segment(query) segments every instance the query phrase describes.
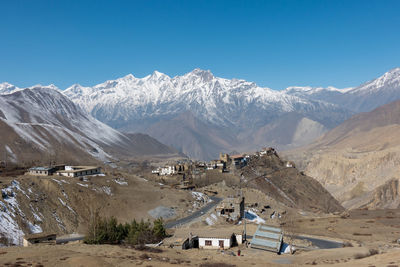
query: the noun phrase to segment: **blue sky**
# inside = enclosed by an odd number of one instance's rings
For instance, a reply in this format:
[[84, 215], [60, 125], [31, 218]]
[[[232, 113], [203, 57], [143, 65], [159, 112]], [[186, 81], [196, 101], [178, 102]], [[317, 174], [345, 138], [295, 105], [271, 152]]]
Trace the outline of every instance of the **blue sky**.
[[52, 83], [63, 89], [75, 83], [90, 86], [131, 73], [138, 77], [142, 77], [156, 70], [172, 76], [181, 75], [195, 68], [209, 69], [217, 76], [229, 78], [240, 78], [255, 82], [260, 85], [280, 90], [292, 85], [329, 86], [344, 87], [355, 86], [374, 78], [395, 67], [400, 67], [400, 1], [341, 1], [337, 0], [303, 1], [170, 1], [166, 0], [156, 1], [77, 1], [73, 0], [43, 1], [1, 0], [0, 5], [0, 82], [6, 81], [21, 87]]

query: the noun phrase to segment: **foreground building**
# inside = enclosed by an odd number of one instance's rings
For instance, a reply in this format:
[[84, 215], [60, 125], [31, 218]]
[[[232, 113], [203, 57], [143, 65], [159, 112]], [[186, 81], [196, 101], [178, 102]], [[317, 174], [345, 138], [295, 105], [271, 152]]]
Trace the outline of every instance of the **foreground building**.
[[260, 224], [257, 229], [250, 243], [252, 248], [260, 249], [269, 251], [279, 253], [281, 249], [283, 240], [283, 234], [281, 229], [279, 228]]
[[236, 233], [231, 230], [219, 229], [205, 229], [203, 230], [194, 230], [193, 233], [191, 231], [190, 237], [186, 239], [182, 245], [183, 249], [195, 248], [208, 249], [228, 249], [234, 246], [237, 246], [243, 243], [243, 232]]
[[101, 169], [100, 167], [88, 166], [65, 166], [64, 170], [58, 170], [55, 175], [71, 177], [75, 177], [87, 175], [92, 175], [99, 174], [101, 173]]
[[101, 172], [101, 167], [93, 166], [77, 166], [59, 165], [55, 165], [57, 166], [45, 167], [34, 167], [30, 168], [27, 174], [31, 175], [42, 176], [50, 176], [54, 175], [71, 177], [75, 177], [87, 175], [91, 175], [100, 174]]

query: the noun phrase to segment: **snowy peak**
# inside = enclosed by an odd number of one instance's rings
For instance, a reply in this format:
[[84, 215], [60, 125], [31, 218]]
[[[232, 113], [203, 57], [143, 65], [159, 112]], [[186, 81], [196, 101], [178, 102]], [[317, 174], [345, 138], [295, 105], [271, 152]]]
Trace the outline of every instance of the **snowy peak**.
[[367, 93], [376, 92], [383, 89], [386, 90], [391, 90], [396, 89], [394, 90], [400, 91], [400, 68], [394, 68], [376, 79], [373, 80], [363, 84], [351, 91], [353, 93], [359, 92], [363, 92]]
[[9, 83], [5, 82], [4, 83], [0, 83], [0, 95], [5, 94], [9, 94], [19, 90], [21, 89]]
[[214, 78], [214, 76], [211, 72], [210, 70], [204, 70], [197, 68], [190, 72], [185, 75], [186, 76], [196, 76], [200, 78], [205, 82], [210, 81]]
[[169, 76], [163, 73], [156, 71], [154, 71], [149, 77], [149, 79], [154, 81], [161, 80], [169, 80], [170, 78]]

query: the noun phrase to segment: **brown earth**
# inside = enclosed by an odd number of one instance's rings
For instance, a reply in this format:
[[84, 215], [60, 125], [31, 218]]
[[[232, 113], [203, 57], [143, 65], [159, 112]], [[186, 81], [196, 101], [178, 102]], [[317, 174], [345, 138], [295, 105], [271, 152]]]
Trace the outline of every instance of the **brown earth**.
[[[244, 246], [232, 248], [224, 251], [195, 249], [183, 250], [179, 247], [171, 248], [164, 246], [152, 251], [139, 251], [128, 247], [115, 245], [87, 245], [79, 243], [63, 245], [37, 245], [25, 248], [19, 247], [0, 248], [0, 265], [9, 266], [58, 266], [210, 266], [305, 266], [313, 265], [324, 266], [400, 266], [400, 246], [394, 242], [395, 236], [399, 237], [400, 210], [381, 210], [377, 211], [357, 210], [351, 212], [345, 216], [311, 216], [298, 213], [291, 215], [295, 222], [294, 227], [289, 231], [284, 224], [285, 237], [283, 241], [288, 242], [289, 232], [332, 240], [346, 242], [346, 247], [334, 249], [314, 250], [306, 245], [297, 247], [297, 251], [293, 255], [287, 254], [278, 255], [274, 253], [248, 248]], [[253, 235], [256, 228], [255, 224], [248, 224], [248, 234]], [[226, 226], [225, 229], [232, 228], [241, 228], [238, 226]], [[239, 248], [241, 252], [241, 257], [235, 256]], [[281, 223], [289, 222], [284, 218]]]
[[[115, 216], [121, 222], [129, 222], [135, 219], [154, 220], [147, 212], [159, 206], [174, 207], [177, 217], [186, 214], [186, 207], [194, 200], [190, 193], [163, 186], [131, 174], [115, 172], [104, 176], [88, 176], [87, 180], [82, 181], [77, 178], [61, 177], [57, 176], [51, 177], [20, 176], [16, 177], [0, 177], [1, 188], [6, 188], [14, 181], [18, 181], [22, 191], [14, 189], [20, 210], [24, 213], [23, 217], [32, 223], [40, 225], [44, 232], [52, 232], [63, 234], [76, 232], [85, 234], [89, 219], [97, 210], [102, 217]], [[17, 221], [26, 234], [30, 232], [22, 219], [22, 215], [17, 212]], [[33, 213], [41, 215], [42, 221], [36, 220]], [[116, 179], [128, 183], [121, 185], [116, 183]], [[56, 221], [57, 216], [61, 222]]]
[[333, 212], [340, 212], [344, 210], [337, 200], [333, 198], [331, 194], [316, 180], [299, 172], [296, 168], [279, 158], [277, 152], [269, 155], [256, 156], [252, 156], [248, 165], [240, 170], [240, 173], [243, 177], [242, 182], [244, 186], [249, 186], [258, 189], [267, 195], [284, 204], [289, 207], [311, 211], [318, 211], [326, 213]]
[[399, 179], [400, 167], [400, 100], [378, 108], [371, 112], [358, 114], [326, 134], [314, 143], [301, 149], [285, 152], [285, 156], [294, 160], [300, 168], [305, 169], [305, 173], [321, 182], [344, 207], [349, 208], [367, 207], [374, 208], [399, 208], [398, 198], [399, 194], [395, 186]]

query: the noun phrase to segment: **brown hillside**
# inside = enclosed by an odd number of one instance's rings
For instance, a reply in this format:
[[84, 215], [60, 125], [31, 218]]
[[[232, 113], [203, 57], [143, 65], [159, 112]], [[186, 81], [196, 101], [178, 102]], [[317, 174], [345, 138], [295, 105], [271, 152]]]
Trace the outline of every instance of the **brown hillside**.
[[[400, 171], [400, 101], [396, 101], [378, 108], [370, 112], [356, 115], [331, 131], [314, 143], [304, 148], [285, 153], [304, 167], [306, 173], [319, 181], [347, 208], [356, 208], [366, 204], [376, 189], [392, 179], [398, 179]], [[383, 207], [397, 205], [388, 197], [384, 202], [373, 200], [368, 207]]]
[[286, 165], [286, 162], [282, 161], [276, 153], [271, 155], [255, 156], [251, 157], [249, 165], [245, 167], [241, 170], [244, 178], [242, 182], [246, 185], [259, 189], [267, 195], [290, 207], [306, 210], [327, 212], [343, 211], [343, 208], [319, 182], [314, 179], [299, 172], [296, 168]]

